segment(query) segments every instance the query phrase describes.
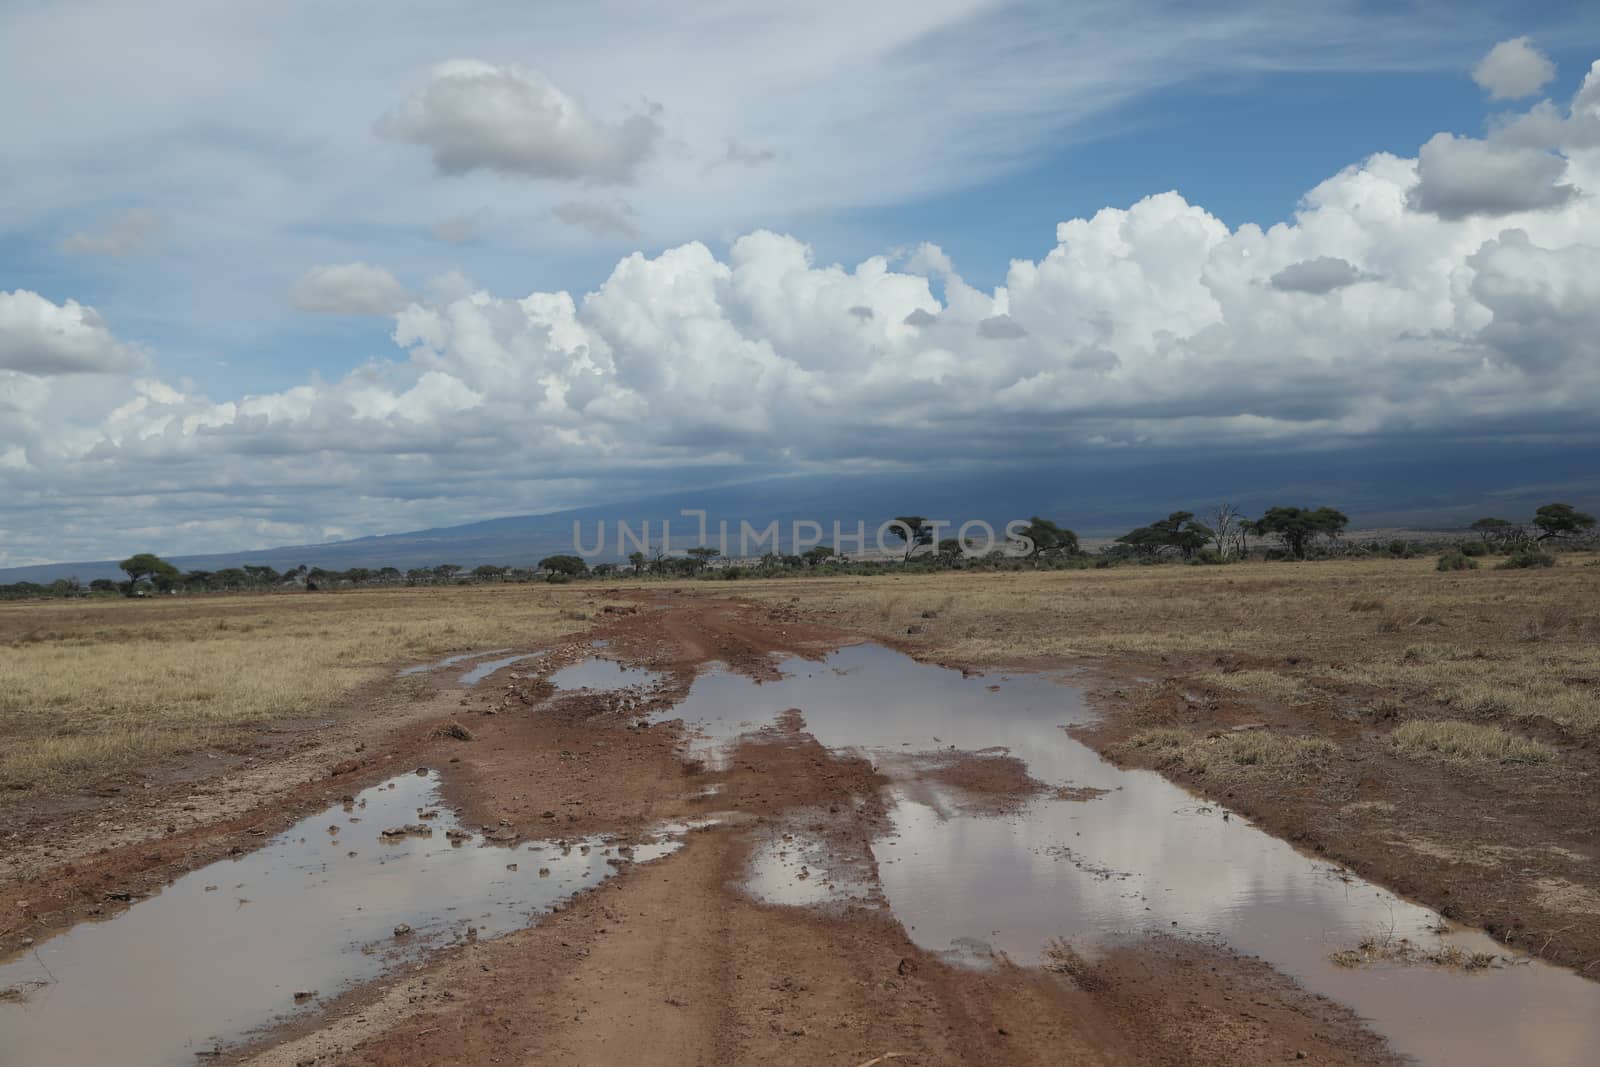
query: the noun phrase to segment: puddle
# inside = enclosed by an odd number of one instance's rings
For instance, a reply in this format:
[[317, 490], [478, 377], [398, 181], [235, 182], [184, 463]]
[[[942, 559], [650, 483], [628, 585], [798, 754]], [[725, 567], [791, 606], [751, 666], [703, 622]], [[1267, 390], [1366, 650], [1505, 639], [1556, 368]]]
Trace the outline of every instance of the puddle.
[[757, 846], [750, 857], [743, 888], [751, 896], [766, 903], [794, 906], [814, 906], [845, 903], [877, 903], [870, 879], [870, 855], [843, 856], [818, 834], [807, 828], [829, 820], [827, 811], [816, 809], [792, 813]]
[[474, 686], [490, 675], [503, 668], [522, 661], [542, 656], [544, 651], [529, 653], [519, 654], [479, 664], [459, 678], [458, 684], [465, 686]]
[[[1509, 955], [1481, 932], [1461, 930], [1437, 938], [1438, 914], [1323, 864], [1150, 772], [1118, 770], [1059, 727], [1093, 718], [1079, 691], [1036, 675], [965, 677], [877, 646], [842, 649], [822, 665], [798, 659], [783, 664], [784, 679], [760, 684], [729, 673], [702, 675], [682, 704], [656, 717], [683, 718], [700, 732], [690, 755], [715, 762], [726, 741], [798, 707], [810, 732], [831, 749], [860, 749], [889, 770], [908, 752], [1004, 747], [1049, 788], [1072, 787], [1060, 800], [1047, 793], [1011, 816], [961, 814], [961, 803], [928, 800], [925, 787], [896, 789], [892, 834], [874, 845], [884, 895], [915, 941], [958, 962], [980, 963], [992, 948], [1022, 962], [1036, 961], [1051, 938], [1064, 937], [1088, 954], [1114, 936], [1147, 931], [1218, 936], [1240, 951], [1259, 956], [1311, 989], [1348, 1004], [1406, 1053], [1430, 1063], [1560, 1065], [1589, 1061], [1600, 1044], [1600, 988], [1569, 971], [1527, 960], [1477, 973], [1402, 964], [1339, 968], [1327, 956], [1374, 936]], [[757, 881], [775, 878], [771, 859], [754, 871]]]
[[[106, 1063], [193, 1064], [197, 1055], [298, 1013], [314, 1011], [318, 1003], [474, 929], [485, 939], [527, 926], [536, 916], [614, 873], [619, 846], [595, 839], [491, 847], [474, 834], [453, 845], [447, 832], [462, 830], [447, 809], [439, 808], [434, 776], [409, 775], [358, 794], [355, 802], [308, 818], [249, 855], [203, 867], [107, 921], [81, 924], [0, 969], [0, 989], [19, 985], [29, 990], [25, 1003], [0, 1003], [0, 1062], [43, 1067]], [[653, 860], [678, 848], [679, 841], [665, 835], [633, 847], [633, 861]], [[426, 825], [432, 836], [382, 837], [385, 828]], [[395, 937], [398, 924], [410, 926], [411, 934]], [[298, 991], [317, 993], [297, 1005]]]
[[586, 689], [594, 691], [609, 692], [627, 688], [650, 686], [661, 681], [662, 675], [643, 668], [626, 667], [616, 661], [598, 658], [591, 658], [557, 671], [548, 679], [559, 690], [573, 690]]
[[484, 656], [512, 651], [509, 649], [496, 649], [464, 653], [450, 656], [436, 662], [411, 666], [402, 669], [397, 672], [397, 676], [403, 677], [426, 673]]

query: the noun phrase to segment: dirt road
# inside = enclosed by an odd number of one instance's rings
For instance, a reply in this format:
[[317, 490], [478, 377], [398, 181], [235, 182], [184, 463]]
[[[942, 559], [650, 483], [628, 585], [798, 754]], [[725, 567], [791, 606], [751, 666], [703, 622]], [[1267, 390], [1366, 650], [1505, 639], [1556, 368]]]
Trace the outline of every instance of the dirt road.
[[[931, 743], [924, 757], [890, 761], [819, 743], [799, 710], [740, 729], [717, 757], [672, 711], [707, 671], [773, 684], [782, 658], [821, 659], [856, 637], [802, 622], [797, 612], [697, 594], [649, 594], [597, 617], [593, 630], [467, 688], [440, 672], [422, 699], [391, 708], [379, 692], [365, 694], [370, 713], [337, 728], [309, 730], [253, 766], [201, 781], [176, 776], [97, 811], [37, 810], [14, 831], [0, 895], [0, 953], [17, 960], [81, 921], [126, 915], [172, 878], [251, 851], [297, 820], [419, 767], [438, 773], [442, 802], [518, 865], [534, 865], [530, 842], [627, 842], [676, 826], [677, 851], [650, 862], [615, 861], [611, 876], [557, 904], [533, 926], [490, 939], [471, 930], [355, 989], [312, 994], [279, 1025], [223, 1048], [216, 1059], [266, 1064], [568, 1063], [581, 1064], [1143, 1064], [1388, 1063], [1396, 1055], [1349, 1007], [1310, 993], [1263, 962], [1186, 930], [1107, 941], [1089, 956], [1068, 951], [1020, 960], [980, 943], [959, 954], [921, 946], [888, 900], [872, 844], [890, 831], [891, 781], [903, 796], [926, 789], [990, 816], [1016, 809], [1045, 788], [1018, 760]], [[648, 683], [608, 689], [557, 687], [551, 679], [595, 656], [600, 641], [606, 658], [652, 672]], [[830, 882], [806, 907], [774, 902], [750, 886], [757, 856], [778, 856], [786, 878]], [[828, 857], [813, 870], [790, 854], [791, 837]]]

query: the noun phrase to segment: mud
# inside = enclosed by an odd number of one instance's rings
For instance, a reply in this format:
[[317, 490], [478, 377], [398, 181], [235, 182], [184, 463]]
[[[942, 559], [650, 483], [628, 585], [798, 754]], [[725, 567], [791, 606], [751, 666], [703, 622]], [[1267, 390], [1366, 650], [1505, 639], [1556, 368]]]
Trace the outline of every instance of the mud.
[[667, 829], [644, 840], [558, 839], [509, 848], [495, 844], [508, 828], [466, 829], [439, 801], [434, 773], [408, 774], [351, 796], [351, 800], [299, 822], [255, 852], [198, 869], [108, 921], [82, 925], [0, 968], [0, 987], [26, 990], [16, 1010], [0, 1020], [7, 1062], [68, 1067], [90, 1063], [187, 1063], [264, 1026], [310, 1010], [358, 982], [373, 980], [443, 942], [497, 937], [518, 928], [632, 863], [657, 859], [678, 847], [679, 835]]
[[[41, 862], [0, 886], [0, 938], [13, 968], [68, 950], [95, 931], [128, 930], [188, 890], [184, 871], [234, 849], [229, 866], [263, 862], [308, 833], [275, 835], [333, 791], [372, 787], [410, 763], [439, 769], [438, 791], [394, 827], [453, 818], [496, 839], [460, 845], [404, 832], [384, 847], [496, 858], [467, 883], [484, 887], [479, 936], [424, 906], [399, 957], [389, 936], [319, 938], [336, 967], [331, 980], [277, 978], [270, 1005], [251, 995], [252, 1022], [207, 1014], [191, 1027], [201, 1042], [283, 1018], [223, 1057], [267, 1064], [568, 1063], [861, 1063], [896, 1052], [895, 1063], [1389, 1063], [1404, 1049], [1429, 1062], [1571, 1062], [1594, 1044], [1595, 987], [1566, 971], [1520, 962], [1473, 972], [1407, 964], [1338, 968], [1328, 955], [1384, 933], [1427, 938], [1437, 916], [1311, 857], [1150, 772], [1118, 770], [1060, 728], [1094, 721], [1074, 678], [971, 676], [922, 664], [800, 621], [795, 613], [682, 594], [654, 594], [515, 671], [469, 688], [443, 669], [422, 676], [435, 694], [401, 725], [303, 750], [311, 776], [257, 792], [259, 807], [181, 831], [182, 850], [162, 846], [167, 798], [119, 798], [115, 810], [127, 842], [101, 856], [79, 845], [70, 868], [47, 862], [45, 814], [18, 835]], [[592, 849], [711, 819], [675, 853], [588, 884], [574, 871], [557, 911], [508, 886], [539, 883], [529, 847], [584, 840]], [[79, 979], [43, 989], [91, 999], [76, 1017], [160, 1003], [152, 994], [92, 995]], [[136, 885], [134, 899], [104, 905], [109, 919], [51, 936], [104, 902], [106, 886]], [[233, 918], [196, 912], [194, 954]], [[455, 719], [470, 728], [470, 742], [432, 737], [431, 727]], [[30, 1005], [0, 1002], [0, 1050], [10, 1021]], [[1459, 931], [1448, 939], [1506, 954], [1485, 937]], [[294, 917], [313, 927], [339, 908]]]

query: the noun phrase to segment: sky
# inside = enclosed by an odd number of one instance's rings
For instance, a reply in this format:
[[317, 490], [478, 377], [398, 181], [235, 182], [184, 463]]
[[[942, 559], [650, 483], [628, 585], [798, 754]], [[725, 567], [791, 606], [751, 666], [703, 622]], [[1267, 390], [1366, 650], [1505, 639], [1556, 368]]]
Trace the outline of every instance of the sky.
[[0, 563], [229, 551], [442, 525], [790, 473], [1009, 468], [1038, 457], [1446, 447], [1453, 441], [1594, 450], [1600, 426], [1600, 68], [1600, 10], [1589, 4], [929, 0], [847, 4], [550, 2], [128, 3], [13, 0], [0, 13], [0, 285]]

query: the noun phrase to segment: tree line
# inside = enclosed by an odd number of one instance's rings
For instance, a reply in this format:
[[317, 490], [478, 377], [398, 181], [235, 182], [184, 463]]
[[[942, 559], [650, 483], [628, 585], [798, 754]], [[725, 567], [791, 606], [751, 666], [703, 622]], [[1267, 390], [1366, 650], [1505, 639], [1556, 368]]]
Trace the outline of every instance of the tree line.
[[1055, 521], [1033, 515], [1010, 548], [983, 551], [959, 538], [935, 539], [938, 525], [919, 515], [897, 516], [889, 531], [903, 547], [899, 560], [851, 559], [822, 544], [797, 554], [769, 553], [754, 561], [722, 560], [716, 547], [696, 546], [680, 554], [632, 552], [625, 563], [591, 563], [575, 553], [546, 556], [530, 567], [485, 564], [469, 569], [451, 563], [406, 569], [355, 567], [340, 571], [304, 565], [281, 572], [264, 564], [185, 572], [153, 553], [138, 553], [120, 562], [125, 580], [95, 579], [85, 587], [75, 579], [60, 579], [48, 585], [26, 582], [0, 586], [0, 599], [96, 595], [137, 597], [155, 595], [521, 582], [565, 583], [575, 579], [632, 576], [685, 577], [768, 577], [799, 573], [875, 573], [883, 571], [1107, 566], [1175, 561], [1196, 564], [1220, 564], [1252, 558], [1300, 560], [1338, 556], [1413, 555], [1426, 546], [1461, 555], [1496, 551], [1528, 565], [1549, 546], [1589, 546], [1596, 538], [1596, 518], [1565, 503], [1541, 505], [1527, 523], [1489, 516], [1469, 524], [1470, 541], [1455, 539], [1430, 547], [1408, 539], [1346, 543], [1347, 515], [1333, 507], [1274, 506], [1252, 520], [1233, 504], [1220, 503], [1201, 515], [1181, 510], [1129, 531], [1094, 552], [1084, 550], [1077, 532]]

